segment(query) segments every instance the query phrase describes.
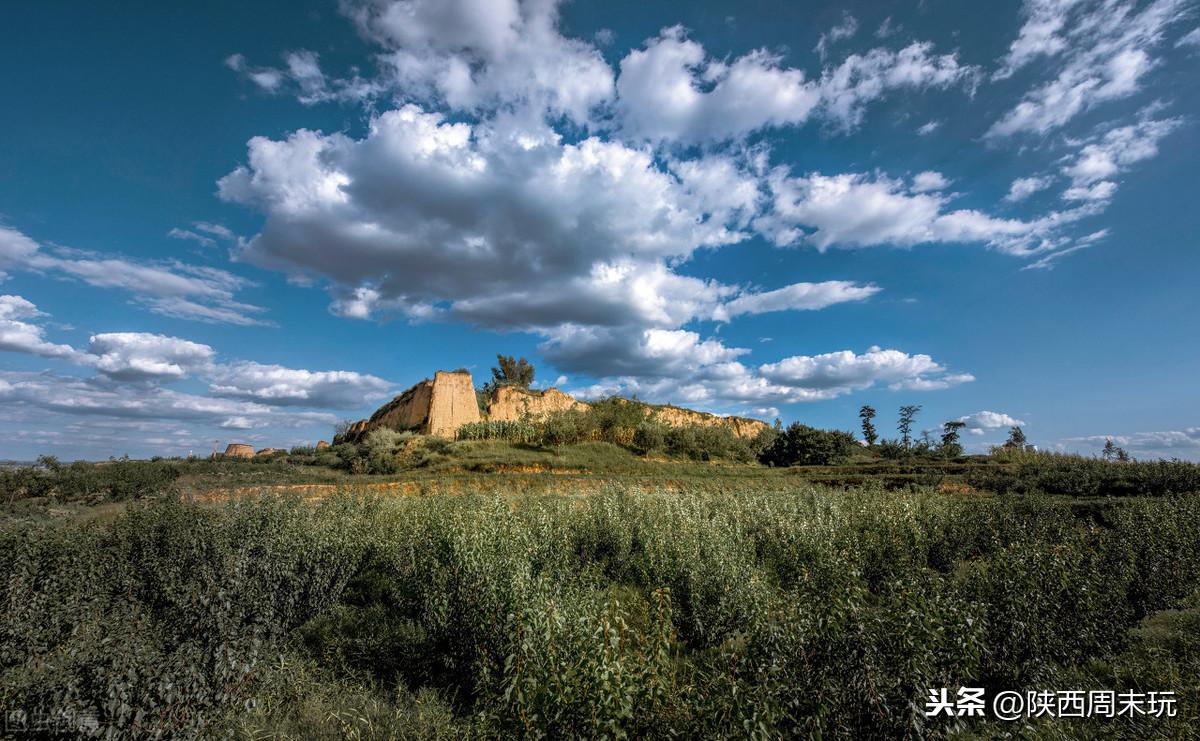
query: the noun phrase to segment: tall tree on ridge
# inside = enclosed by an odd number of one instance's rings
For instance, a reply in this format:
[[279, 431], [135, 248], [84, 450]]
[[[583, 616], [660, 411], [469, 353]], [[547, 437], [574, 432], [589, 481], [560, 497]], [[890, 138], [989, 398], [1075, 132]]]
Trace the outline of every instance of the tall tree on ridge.
[[492, 378], [485, 388], [494, 389], [502, 385], [510, 385], [527, 389], [533, 382], [535, 374], [534, 366], [524, 357], [518, 358], [497, 353], [497, 361], [498, 367], [491, 368]]
[[921, 409], [921, 405], [905, 405], [900, 408], [899, 412], [898, 431], [900, 432], [902, 444], [905, 450], [911, 450], [911, 435], [912, 425], [916, 415]]
[[943, 425], [943, 433], [941, 437], [940, 452], [947, 457], [957, 457], [962, 454], [963, 448], [959, 441], [960, 431], [966, 427], [966, 422], [959, 420], [946, 421]]
[[863, 437], [868, 446], [874, 446], [878, 438], [877, 431], [872, 422], [876, 415], [876, 411], [871, 405], [863, 405], [860, 410], [859, 415], [861, 421]]

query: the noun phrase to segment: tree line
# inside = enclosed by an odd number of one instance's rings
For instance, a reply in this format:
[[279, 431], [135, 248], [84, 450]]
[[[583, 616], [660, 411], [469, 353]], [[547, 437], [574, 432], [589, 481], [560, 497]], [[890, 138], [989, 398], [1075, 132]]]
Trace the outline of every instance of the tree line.
[[[859, 411], [862, 436], [867, 447], [878, 452], [885, 457], [899, 457], [917, 454], [933, 454], [949, 458], [961, 456], [964, 451], [961, 441], [961, 434], [968, 424], [959, 418], [942, 423], [940, 437], [934, 438], [928, 430], [918, 439], [914, 439], [913, 430], [916, 417], [923, 408], [919, 405], [904, 405], [899, 408], [897, 422], [898, 438], [881, 438], [875, 424], [877, 411], [872, 405], [863, 405]], [[1030, 447], [1024, 432], [1020, 426], [1012, 426], [1003, 448], [1024, 450]]]

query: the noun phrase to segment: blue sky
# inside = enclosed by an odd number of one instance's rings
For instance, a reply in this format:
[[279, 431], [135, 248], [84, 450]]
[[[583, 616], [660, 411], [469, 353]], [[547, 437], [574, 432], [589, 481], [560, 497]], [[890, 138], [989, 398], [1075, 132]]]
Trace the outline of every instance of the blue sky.
[[1001, 441], [1012, 423], [1042, 447], [1094, 453], [1109, 435], [1139, 457], [1200, 458], [1200, 413], [1195, 182], [1199, 104], [1200, 6], [1187, 0], [855, 3], [605, 3], [499, 0], [341, 2], [10, 4], [0, 11], [0, 94], [7, 103], [0, 125], [0, 459], [203, 453], [232, 441], [281, 447], [327, 439], [337, 420], [365, 416], [386, 398], [441, 368], [469, 367], [482, 384], [497, 352], [529, 356], [540, 380], [586, 397], [615, 393], [716, 411], [856, 430], [858, 406], [872, 403], [888, 431], [900, 404], [922, 404], [921, 428], [965, 418], [973, 451]]

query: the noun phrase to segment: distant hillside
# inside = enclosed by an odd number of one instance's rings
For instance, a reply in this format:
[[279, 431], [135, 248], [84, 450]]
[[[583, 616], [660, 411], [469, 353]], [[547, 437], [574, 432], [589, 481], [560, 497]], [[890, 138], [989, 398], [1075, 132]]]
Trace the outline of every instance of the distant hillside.
[[[498, 386], [487, 400], [486, 410], [482, 415], [470, 371], [460, 370], [452, 372], [438, 371], [432, 379], [423, 380], [380, 407], [370, 418], [356, 422], [335, 438], [334, 443], [358, 442], [371, 431], [382, 427], [399, 430], [409, 430], [440, 437], [453, 438], [460, 426], [485, 419], [501, 421], [538, 420], [554, 413], [574, 409], [587, 410], [590, 405], [554, 388], [536, 390], [507, 385]], [[726, 417], [669, 405], [652, 405], [634, 400], [622, 400], [627, 403], [643, 405], [656, 421], [672, 427], [691, 425], [729, 427], [738, 437], [751, 438], [770, 426], [763, 421], [741, 417]]]

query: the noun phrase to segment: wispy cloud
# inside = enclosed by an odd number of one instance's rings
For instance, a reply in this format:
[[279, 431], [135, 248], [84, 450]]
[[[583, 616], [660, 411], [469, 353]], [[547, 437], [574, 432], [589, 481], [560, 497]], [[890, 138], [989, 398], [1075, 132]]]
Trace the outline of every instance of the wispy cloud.
[[239, 301], [234, 297], [238, 291], [250, 285], [250, 281], [224, 270], [174, 261], [140, 261], [125, 257], [60, 247], [46, 249], [24, 234], [9, 227], [0, 226], [0, 269], [26, 270], [80, 281], [95, 287], [119, 290], [130, 294], [134, 301], [159, 314], [204, 322], [252, 325], [269, 323], [257, 316], [265, 312], [264, 308]]
[[231, 241], [236, 238], [232, 231], [223, 225], [200, 221], [192, 223], [192, 228], [173, 228], [168, 231], [168, 236], [177, 239], [194, 241], [206, 247], [212, 247], [216, 245], [218, 240]]
[[1160, 62], [1155, 54], [1170, 26], [1187, 16], [1189, 0], [1155, 0], [1141, 7], [1133, 0], [1092, 3], [1057, 0], [1026, 0], [1025, 11], [1027, 20], [993, 79], [1005, 79], [1038, 59], [1053, 60], [1043, 65], [1053, 76], [1029, 90], [1018, 103], [991, 126], [988, 137], [999, 138], [1024, 133], [1045, 134], [1061, 127], [1079, 114], [1104, 102], [1129, 97], [1141, 88], [1144, 76]]
[[[820, 35], [818, 43], [814, 49], [822, 60], [826, 59], [830, 45], [854, 36], [858, 29], [858, 20], [848, 12], [844, 12], [841, 22]], [[888, 25], [889, 18], [884, 24]]]

